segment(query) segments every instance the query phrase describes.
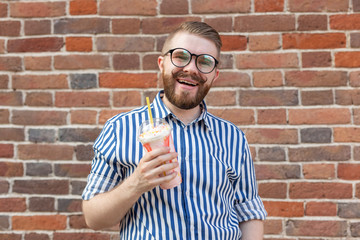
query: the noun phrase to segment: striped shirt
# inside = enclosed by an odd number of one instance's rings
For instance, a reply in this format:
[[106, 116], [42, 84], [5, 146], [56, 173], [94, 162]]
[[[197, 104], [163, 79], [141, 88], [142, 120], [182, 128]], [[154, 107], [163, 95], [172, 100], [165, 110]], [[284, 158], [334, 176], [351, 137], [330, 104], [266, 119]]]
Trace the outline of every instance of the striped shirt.
[[[171, 125], [175, 149], [177, 153], [183, 182], [177, 187], [167, 190], [157, 187], [150, 191], [143, 194], [123, 218], [120, 224], [120, 239], [162, 239], [166, 240], [175, 239], [241, 239], [241, 233], [238, 223], [254, 219], [265, 219], [267, 213], [258, 194], [255, 174], [248, 144], [243, 132], [234, 125], [207, 112], [205, 102], [202, 103], [203, 109], [201, 115], [189, 125], [185, 125], [170, 112], [161, 99], [163, 92], [160, 92], [151, 104], [153, 118], [163, 118]], [[137, 141], [136, 134], [141, 123], [149, 118], [146, 105], [127, 113], [119, 114], [108, 120], [99, 136], [94, 144], [95, 155], [92, 164], [91, 172], [88, 177], [88, 182], [82, 196], [84, 200], [89, 200], [97, 194], [108, 191], [132, 174], [145, 152], [140, 142]]]

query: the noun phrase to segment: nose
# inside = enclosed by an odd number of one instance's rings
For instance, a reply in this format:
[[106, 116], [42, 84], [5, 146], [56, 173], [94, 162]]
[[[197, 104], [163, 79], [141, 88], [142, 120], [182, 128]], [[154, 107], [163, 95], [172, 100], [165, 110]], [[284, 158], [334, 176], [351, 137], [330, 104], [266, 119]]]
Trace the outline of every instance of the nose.
[[183, 71], [185, 72], [194, 73], [198, 73], [198, 70], [196, 64], [196, 56], [192, 56], [192, 57], [189, 63], [184, 67], [183, 66]]

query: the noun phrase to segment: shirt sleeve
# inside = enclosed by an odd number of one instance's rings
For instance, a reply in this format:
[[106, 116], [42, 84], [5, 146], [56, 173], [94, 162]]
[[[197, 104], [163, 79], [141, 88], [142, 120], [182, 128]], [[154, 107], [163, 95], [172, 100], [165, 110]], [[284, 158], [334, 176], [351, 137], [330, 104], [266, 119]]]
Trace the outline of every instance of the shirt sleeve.
[[82, 198], [85, 200], [89, 200], [96, 195], [110, 190], [118, 184], [121, 178], [121, 176], [118, 165], [116, 162], [115, 154], [116, 144], [116, 137], [114, 124], [110, 123], [107, 123], [98, 137], [94, 144], [94, 157], [92, 161], [90, 174], [88, 176], [87, 180], [87, 184], [82, 194]]
[[242, 154], [240, 163], [239, 167], [240, 172], [240, 176], [239, 180], [236, 184], [236, 198], [234, 206], [236, 212], [238, 216], [239, 222], [249, 221], [255, 219], [263, 220], [266, 218], [267, 214], [262, 201], [258, 194], [258, 190], [257, 186], [255, 173], [254, 166], [251, 156], [249, 147], [246, 139], [244, 135], [243, 136], [241, 144]]

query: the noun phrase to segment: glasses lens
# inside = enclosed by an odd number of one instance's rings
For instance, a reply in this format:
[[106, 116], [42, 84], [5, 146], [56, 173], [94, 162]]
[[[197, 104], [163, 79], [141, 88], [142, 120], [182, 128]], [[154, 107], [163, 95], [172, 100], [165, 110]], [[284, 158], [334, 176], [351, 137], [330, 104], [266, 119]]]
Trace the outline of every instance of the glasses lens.
[[208, 73], [212, 71], [214, 68], [216, 64], [215, 60], [212, 56], [204, 54], [205, 55], [202, 55], [198, 56], [197, 61], [197, 66], [200, 71], [204, 73]]
[[174, 65], [178, 67], [183, 67], [187, 65], [191, 60], [191, 54], [187, 51], [184, 49], [175, 49], [172, 53], [171, 58]]

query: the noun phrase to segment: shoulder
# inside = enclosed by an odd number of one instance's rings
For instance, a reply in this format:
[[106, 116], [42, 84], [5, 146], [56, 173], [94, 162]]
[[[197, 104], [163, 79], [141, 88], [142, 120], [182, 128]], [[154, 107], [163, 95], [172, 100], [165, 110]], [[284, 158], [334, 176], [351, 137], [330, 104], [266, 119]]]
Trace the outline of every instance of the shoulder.
[[124, 121], [126, 119], [130, 119], [137, 118], [141, 115], [142, 115], [147, 112], [146, 106], [141, 106], [143, 107], [139, 107], [127, 112], [123, 112], [116, 115], [112, 117], [107, 120], [105, 125], [112, 125], [117, 123], [120, 122]]
[[214, 115], [208, 112], [207, 114], [208, 120], [212, 129], [214, 130], [218, 129], [229, 130], [234, 133], [239, 135], [244, 136], [244, 132], [233, 123], [220, 117]]

